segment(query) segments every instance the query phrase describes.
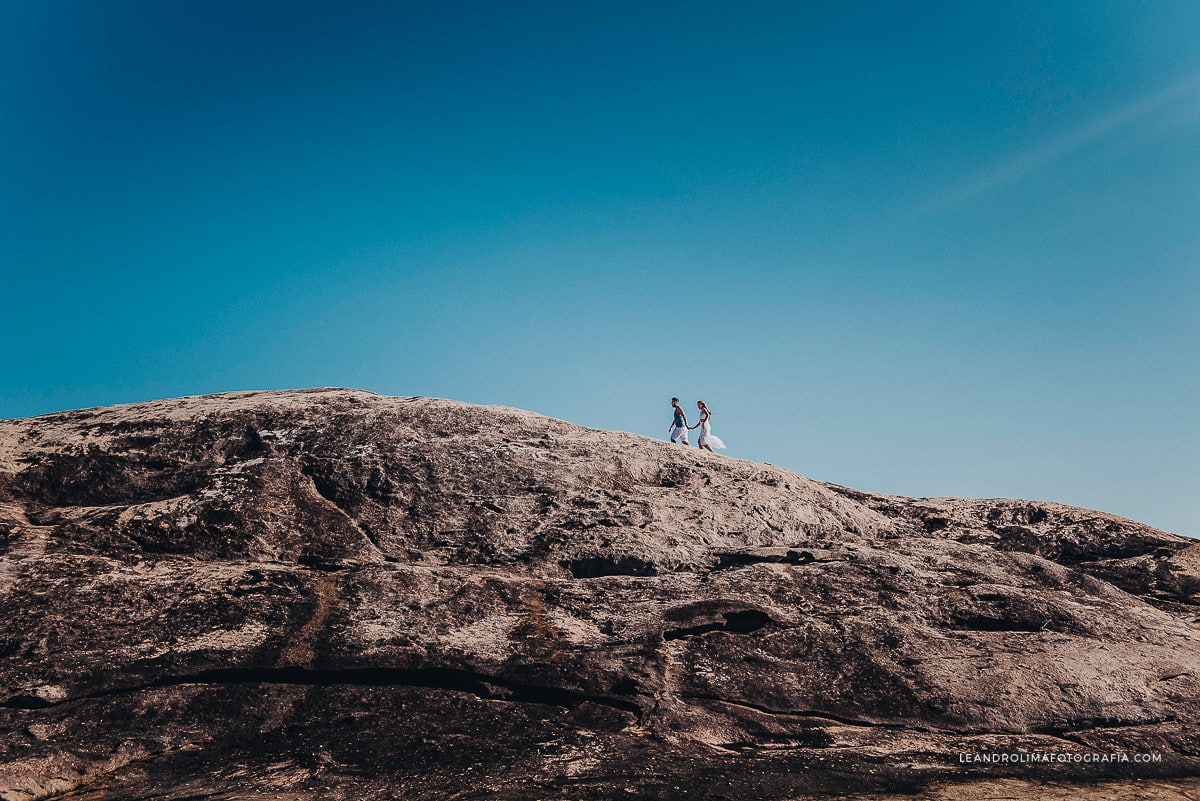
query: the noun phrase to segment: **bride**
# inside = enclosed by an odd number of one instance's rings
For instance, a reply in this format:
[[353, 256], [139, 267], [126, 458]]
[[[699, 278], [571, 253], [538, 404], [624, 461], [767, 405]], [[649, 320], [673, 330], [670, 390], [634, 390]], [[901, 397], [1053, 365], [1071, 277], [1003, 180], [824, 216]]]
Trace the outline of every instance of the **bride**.
[[700, 427], [700, 435], [697, 443], [699, 448], [708, 450], [715, 453], [714, 448], [724, 449], [727, 447], [720, 438], [712, 434], [710, 428], [710, 422], [713, 415], [703, 400], [697, 401], [697, 406], [700, 411], [699, 420], [696, 426], [689, 427], [692, 428]]

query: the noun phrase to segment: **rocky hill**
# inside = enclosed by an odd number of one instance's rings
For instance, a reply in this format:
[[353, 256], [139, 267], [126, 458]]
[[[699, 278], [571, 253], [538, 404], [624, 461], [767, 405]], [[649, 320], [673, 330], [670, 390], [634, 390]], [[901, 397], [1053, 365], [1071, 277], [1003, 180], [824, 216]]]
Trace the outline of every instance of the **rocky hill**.
[[[886, 497], [813, 481], [788, 471], [621, 433], [588, 429], [514, 409], [327, 389], [227, 394], [69, 412], [0, 424], [0, 798], [170, 799], [801, 799], [834, 792], [924, 793], [931, 798], [1196, 798], [1200, 768], [1200, 544], [1122, 518], [1047, 502]], [[977, 761], [993, 754], [1057, 754], [1050, 763]]]

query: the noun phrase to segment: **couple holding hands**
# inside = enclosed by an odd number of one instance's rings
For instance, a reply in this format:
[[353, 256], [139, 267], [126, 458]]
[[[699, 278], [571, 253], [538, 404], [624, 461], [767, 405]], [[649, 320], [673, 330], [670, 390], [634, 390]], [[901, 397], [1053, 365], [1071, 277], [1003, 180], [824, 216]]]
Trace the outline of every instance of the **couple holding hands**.
[[722, 440], [711, 433], [710, 426], [712, 414], [703, 400], [696, 402], [699, 410], [699, 422], [694, 426], [688, 426], [686, 415], [681, 406], [679, 399], [672, 397], [671, 402], [674, 414], [673, 421], [671, 425], [670, 438], [672, 442], [689, 445], [687, 431], [699, 427], [700, 433], [697, 444], [699, 448], [713, 452], [714, 447], [722, 450], [726, 447]]

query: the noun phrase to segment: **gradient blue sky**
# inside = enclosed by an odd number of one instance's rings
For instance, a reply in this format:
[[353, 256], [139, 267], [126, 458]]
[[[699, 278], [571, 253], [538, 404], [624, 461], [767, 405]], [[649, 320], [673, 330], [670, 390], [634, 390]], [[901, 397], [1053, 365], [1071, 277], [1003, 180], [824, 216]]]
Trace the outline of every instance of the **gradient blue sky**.
[[665, 436], [671, 395], [709, 401], [730, 455], [780, 464], [817, 478], [888, 493], [1050, 499], [1119, 513], [1183, 534], [1200, 533], [1200, 2], [700, 3], [590, 3], [0, 2], [0, 336], [0, 417], [224, 390], [338, 385], [523, 407], [586, 425]]

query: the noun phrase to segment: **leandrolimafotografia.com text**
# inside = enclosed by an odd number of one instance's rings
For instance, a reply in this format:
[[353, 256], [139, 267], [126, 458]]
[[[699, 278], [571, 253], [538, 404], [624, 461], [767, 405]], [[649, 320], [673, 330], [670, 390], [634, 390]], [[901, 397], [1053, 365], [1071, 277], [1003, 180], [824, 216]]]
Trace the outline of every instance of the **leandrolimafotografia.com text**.
[[976, 763], [985, 764], [1008, 763], [1048, 764], [1055, 763], [1088, 763], [1103, 764], [1126, 763], [1161, 763], [1163, 754], [1157, 752], [1137, 753], [1113, 752], [1109, 753], [1091, 752], [981, 752], [973, 753], [959, 752], [958, 763]]

